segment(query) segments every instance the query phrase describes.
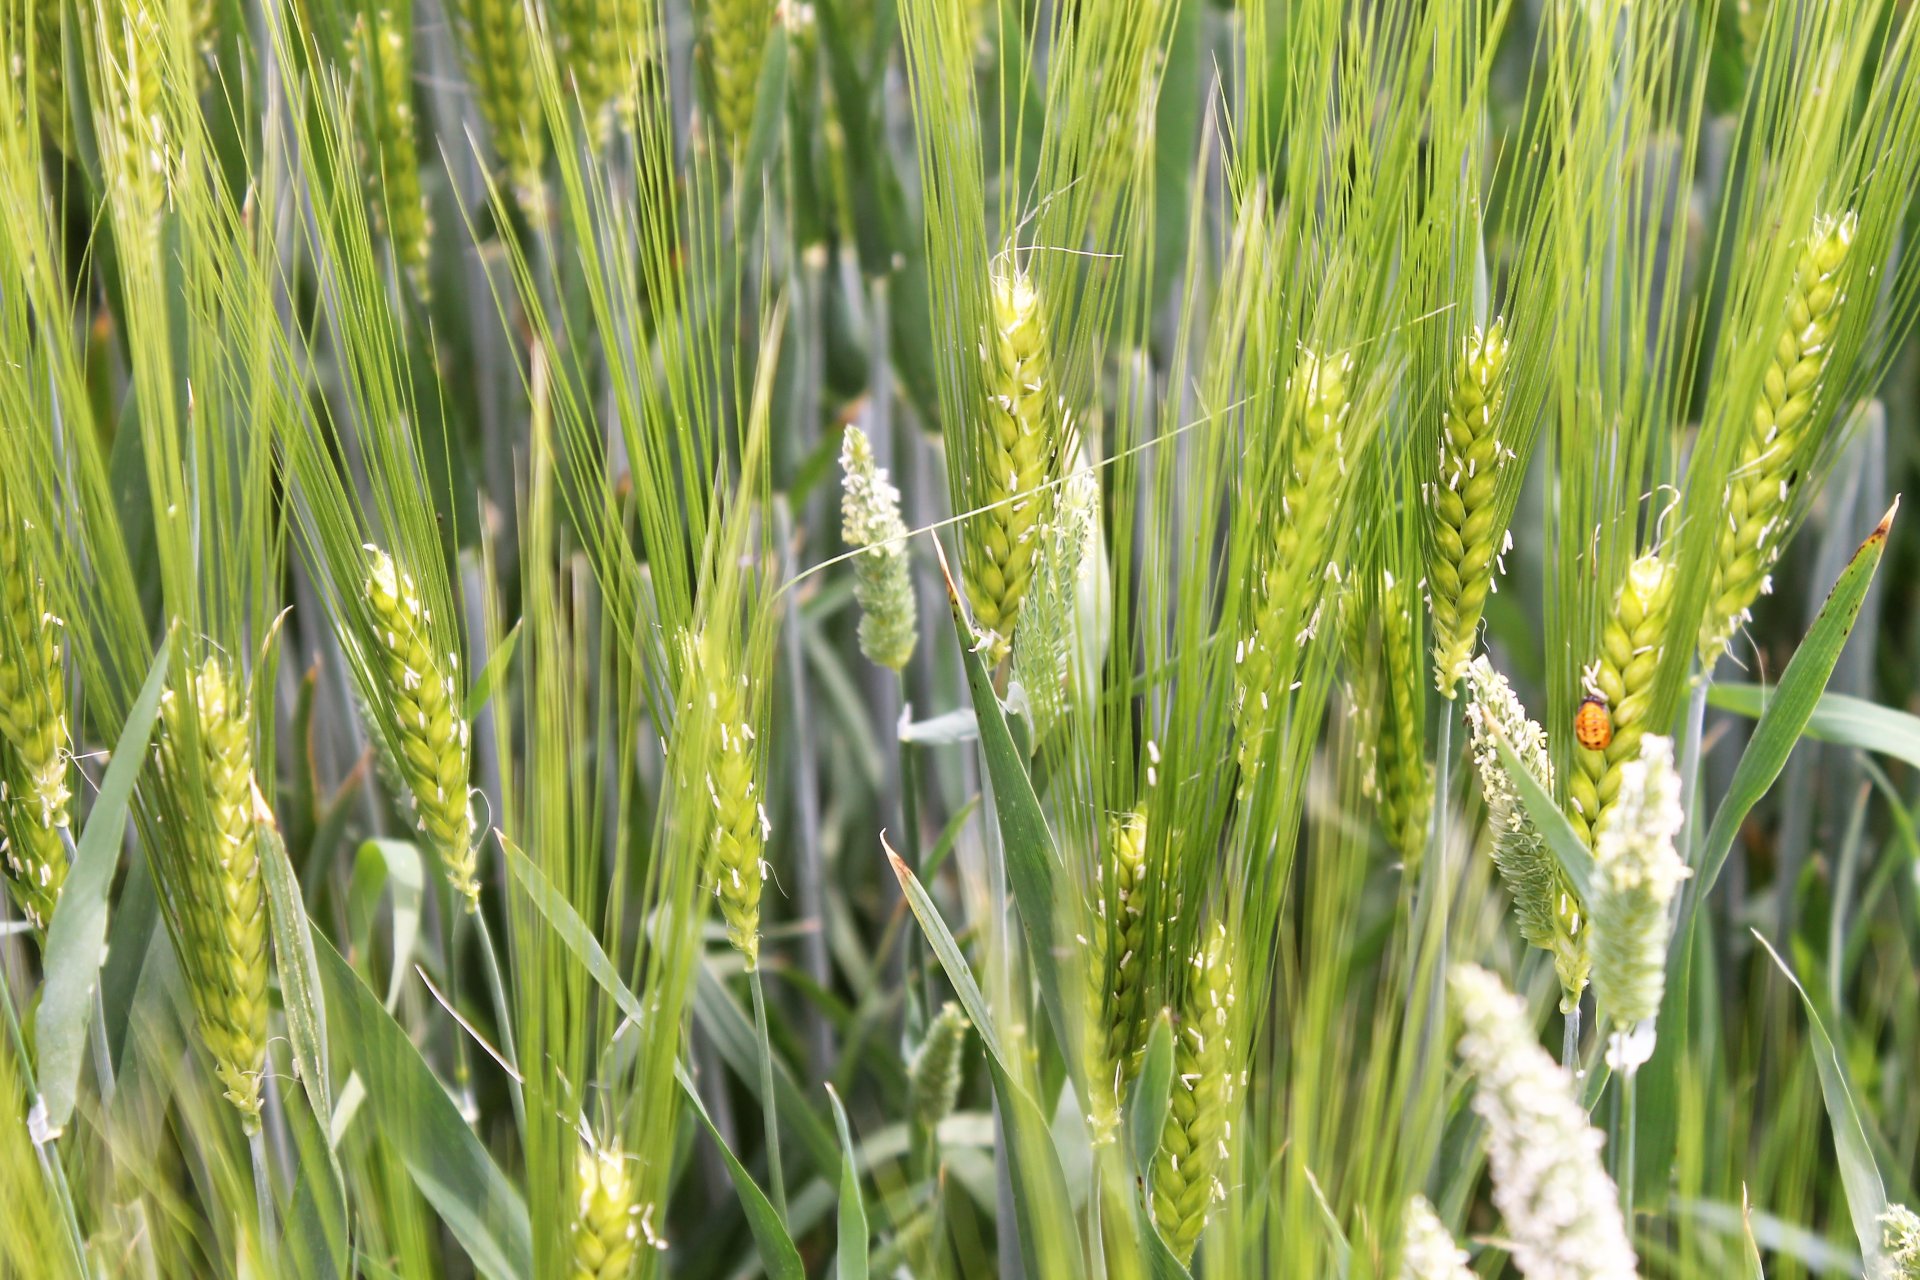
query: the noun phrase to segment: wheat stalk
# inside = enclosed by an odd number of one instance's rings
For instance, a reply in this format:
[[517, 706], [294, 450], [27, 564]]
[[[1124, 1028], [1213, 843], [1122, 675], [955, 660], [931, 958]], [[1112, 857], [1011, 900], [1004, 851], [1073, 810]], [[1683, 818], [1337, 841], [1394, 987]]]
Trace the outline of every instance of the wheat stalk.
[[1621, 784], [1608, 823], [1595, 842], [1590, 931], [1593, 988], [1598, 1006], [1622, 1032], [1656, 1015], [1662, 999], [1670, 922], [1669, 907], [1680, 883], [1691, 873], [1674, 845], [1682, 824], [1679, 776], [1675, 769], [1672, 739], [1651, 735], [1644, 738], [1639, 756], [1621, 765]]
[[969, 494], [979, 511], [963, 524], [962, 573], [975, 620], [993, 664], [1005, 658], [1011, 647], [1015, 624], [1029, 585], [1050, 505], [1046, 484], [1052, 474], [1062, 435], [1061, 413], [1049, 369], [1040, 300], [1028, 275], [1017, 268], [995, 273], [991, 282], [991, 329], [986, 346], [986, 405], [978, 455], [973, 461]]
[[1216, 923], [1204, 946], [1192, 957], [1175, 1054], [1175, 1072], [1167, 1116], [1150, 1173], [1152, 1218], [1170, 1249], [1183, 1264], [1191, 1261], [1213, 1204], [1227, 1197], [1221, 1173], [1226, 1166], [1234, 1092], [1232, 1032], [1232, 1012], [1235, 996], [1225, 924]]
[[1582, 674], [1586, 693], [1605, 702], [1612, 726], [1611, 740], [1601, 750], [1579, 745], [1574, 750], [1575, 767], [1568, 778], [1568, 818], [1591, 846], [1604, 824], [1620, 785], [1620, 765], [1638, 755], [1664, 647], [1677, 576], [1676, 568], [1653, 551], [1633, 561], [1603, 628], [1600, 653]]
[[258, 1130], [267, 1030], [267, 907], [261, 880], [257, 842], [249, 705], [242, 680], [228, 673], [218, 656], [209, 656], [184, 687], [170, 687], [163, 692], [156, 754], [159, 777], [172, 796], [174, 859], [162, 883], [204, 1041], [215, 1062], [217, 1075], [249, 1134]]
[[1511, 454], [1499, 438], [1510, 349], [1501, 320], [1495, 320], [1485, 331], [1476, 328], [1467, 339], [1455, 376], [1440, 433], [1437, 481], [1430, 487], [1432, 547], [1427, 570], [1434, 634], [1433, 656], [1436, 686], [1450, 700], [1475, 646], [1497, 555], [1507, 530], [1496, 526], [1498, 475]]
[[1575, 1095], [1573, 1080], [1536, 1041], [1525, 1003], [1508, 991], [1496, 976], [1473, 965], [1453, 968], [1448, 982], [1464, 1028], [1458, 1045], [1461, 1058], [1476, 1079], [1472, 1108], [1485, 1124], [1494, 1203], [1503, 1216], [1510, 1254], [1528, 1280], [1634, 1280], [1638, 1267], [1626, 1233], [1617, 1190], [1600, 1165], [1603, 1136], [1593, 1129]]
[[432, 224], [421, 185], [412, 100], [412, 34], [396, 18], [391, 8], [356, 15], [347, 45], [354, 78], [363, 85], [363, 101], [371, 97], [368, 127], [373, 146], [365, 171], [376, 225], [388, 235], [397, 262], [412, 278], [416, 291], [426, 297], [428, 286], [428, 259]]
[[854, 557], [855, 595], [863, 611], [858, 636], [863, 653], [876, 664], [898, 670], [909, 662], [917, 641], [917, 609], [910, 576], [906, 527], [900, 515], [900, 493], [889, 481], [885, 469], [877, 467], [867, 435], [857, 426], [848, 425], [844, 434], [840, 463], [843, 471], [842, 534], [846, 543], [860, 552]]
[[428, 837], [441, 858], [449, 882], [471, 910], [477, 909], [479, 890], [474, 819], [468, 795], [470, 727], [461, 710], [463, 699], [456, 680], [457, 654], [434, 647], [432, 630], [434, 621], [413, 580], [386, 552], [370, 545], [363, 592], [374, 626], [376, 647], [370, 674], [380, 682], [378, 706], [387, 714], [388, 741], [407, 788], [418, 829]]
[[1584, 907], [1527, 810], [1496, 746], [1504, 740], [1527, 771], [1549, 793], [1553, 785], [1553, 768], [1544, 730], [1530, 718], [1507, 682], [1483, 655], [1472, 660], [1464, 674], [1470, 700], [1466, 711], [1472, 755], [1481, 780], [1496, 867], [1514, 902], [1516, 920], [1525, 941], [1551, 953], [1562, 990], [1561, 1011], [1574, 1011], [1587, 981], [1590, 961]]
[[1752, 603], [1771, 589], [1770, 572], [1783, 550], [1796, 485], [1806, 469], [1803, 452], [1845, 297], [1839, 285], [1858, 220], [1851, 214], [1818, 216], [1798, 257], [1783, 326], [1774, 344], [1750, 427], [1725, 490], [1716, 547], [1713, 582], [1698, 638], [1702, 667], [1710, 669], [1749, 615]]

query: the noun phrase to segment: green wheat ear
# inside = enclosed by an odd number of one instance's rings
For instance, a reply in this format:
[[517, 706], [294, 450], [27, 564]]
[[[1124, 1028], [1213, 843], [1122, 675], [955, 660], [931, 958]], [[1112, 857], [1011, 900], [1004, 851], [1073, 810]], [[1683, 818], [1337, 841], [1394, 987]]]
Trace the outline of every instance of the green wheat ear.
[[569, 1227], [572, 1241], [570, 1280], [624, 1280], [633, 1270], [642, 1237], [643, 1213], [625, 1155], [616, 1147], [593, 1148], [583, 1141], [576, 1157], [574, 1215]]
[[1048, 485], [1061, 443], [1060, 411], [1049, 369], [1041, 303], [1029, 276], [1017, 269], [994, 274], [991, 284], [991, 330], [986, 347], [986, 408], [979, 448], [967, 464], [974, 470], [967, 491], [977, 512], [963, 523], [962, 566], [969, 603], [993, 665], [1009, 653], [1017, 617], [1030, 585], [1041, 535], [1052, 505]]
[[1169, 1108], [1151, 1170], [1150, 1203], [1155, 1226], [1182, 1264], [1190, 1262], [1202, 1234], [1212, 1205], [1227, 1196], [1220, 1176], [1228, 1163], [1227, 1140], [1234, 1094], [1233, 1053], [1230, 1039], [1235, 996], [1226, 927], [1218, 922], [1202, 950], [1193, 956], [1175, 1051], [1175, 1069]]
[[1144, 881], [1148, 812], [1144, 804], [1111, 823], [1107, 855], [1096, 869], [1097, 883], [1089, 935], [1085, 938], [1087, 977], [1086, 1071], [1089, 1087], [1089, 1124], [1095, 1144], [1112, 1141], [1120, 1122], [1120, 1102], [1126, 1083], [1134, 1073], [1145, 1030], [1145, 1014], [1141, 993], [1141, 978], [1145, 965]]
[[267, 1030], [267, 907], [260, 877], [249, 711], [243, 680], [210, 655], [183, 691], [172, 686], [163, 693], [157, 751], [158, 777], [173, 795], [175, 862], [161, 887], [177, 925], [182, 961], [206, 1046], [215, 1060], [216, 1072], [249, 1135], [258, 1130]]
[[546, 144], [540, 96], [534, 77], [534, 58], [540, 33], [532, 24], [528, 0], [454, 0], [469, 74], [492, 139], [523, 209], [536, 219], [545, 215], [543, 168]]
[[468, 796], [470, 727], [462, 712], [462, 696], [456, 681], [457, 655], [437, 652], [432, 642], [432, 618], [410, 574], [401, 570], [387, 553], [369, 545], [367, 574], [362, 587], [376, 634], [371, 674], [381, 683], [381, 711], [388, 717], [389, 739], [420, 830], [428, 836], [440, 856], [450, 884], [473, 911], [479, 896], [474, 818]]
[[421, 185], [412, 100], [412, 35], [387, 7], [357, 16], [348, 43], [349, 57], [363, 104], [371, 100], [368, 134], [373, 147], [364, 160], [371, 207], [377, 228], [387, 233], [397, 262], [409, 275], [422, 298], [427, 294], [431, 221]]
[[757, 738], [753, 724], [751, 683], [728, 643], [709, 629], [695, 639], [692, 646], [695, 667], [694, 692], [696, 713], [706, 716], [705, 743], [710, 763], [704, 780], [713, 810], [709, 849], [714, 886], [730, 943], [741, 953], [750, 972], [758, 967], [760, 903], [765, 874], [763, 855], [769, 826], [759, 788]]
[[706, 0], [702, 39], [712, 94], [714, 120], [724, 145], [745, 145], [751, 126], [762, 56], [776, 13], [776, 0]]
[[1817, 217], [1797, 262], [1782, 328], [1775, 341], [1753, 417], [1725, 491], [1716, 547], [1713, 583], [1698, 639], [1702, 668], [1708, 672], [1746, 620], [1754, 600], [1771, 589], [1769, 574], [1784, 546], [1795, 488], [1803, 471], [1807, 437], [1845, 297], [1839, 283], [1858, 222], [1852, 213]]
[[1433, 551], [1427, 569], [1434, 634], [1433, 654], [1436, 686], [1450, 700], [1470, 658], [1492, 581], [1495, 560], [1507, 532], [1496, 524], [1498, 475], [1507, 458], [1500, 437], [1509, 349], [1502, 322], [1497, 320], [1484, 331], [1477, 329], [1469, 336], [1456, 373], [1440, 435], [1437, 481], [1431, 486]]
[[557, 22], [556, 46], [561, 68], [569, 78], [596, 147], [605, 145], [613, 119], [631, 117], [643, 64], [650, 55], [652, 7], [643, 0], [556, 0]]
[[1615, 599], [1613, 611], [1603, 626], [1601, 652], [1582, 674], [1586, 692], [1606, 703], [1612, 725], [1612, 739], [1603, 750], [1575, 746], [1575, 766], [1568, 780], [1568, 818], [1591, 847], [1619, 790], [1621, 763], [1638, 756], [1666, 638], [1667, 624], [1677, 580], [1676, 567], [1651, 551], [1633, 562]]
[[845, 430], [840, 461], [843, 470], [842, 537], [854, 549], [855, 595], [863, 611], [857, 635], [863, 652], [874, 663], [899, 671], [910, 660], [917, 641], [917, 606], [912, 587], [906, 539], [908, 532], [900, 514], [900, 493], [889, 481], [886, 470], [877, 466], [867, 435], [851, 424]]
[[0, 737], [17, 757], [18, 769], [13, 781], [17, 799], [38, 811], [41, 826], [64, 827], [69, 821], [68, 746], [65, 685], [59, 621], [50, 613], [43, 579], [31, 561], [27, 540], [28, 528], [4, 493], [0, 493]]

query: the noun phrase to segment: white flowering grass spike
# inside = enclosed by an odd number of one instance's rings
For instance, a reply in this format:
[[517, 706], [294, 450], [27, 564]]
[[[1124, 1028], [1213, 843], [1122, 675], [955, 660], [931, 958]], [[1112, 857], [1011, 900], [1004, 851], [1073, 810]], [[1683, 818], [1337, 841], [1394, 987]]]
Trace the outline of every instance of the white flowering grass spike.
[[1551, 953], [1562, 988], [1562, 1011], [1573, 1011], [1586, 984], [1590, 964], [1586, 911], [1521, 799], [1518, 787], [1498, 752], [1497, 743], [1503, 739], [1532, 777], [1549, 793], [1553, 787], [1554, 772], [1544, 730], [1529, 717], [1508, 683], [1482, 655], [1468, 665], [1465, 675], [1469, 696], [1467, 712], [1471, 749], [1485, 799], [1495, 864], [1513, 899], [1518, 925], [1526, 941]]
[[897, 670], [904, 667], [914, 651], [917, 635], [917, 608], [912, 587], [906, 538], [908, 531], [900, 514], [900, 491], [890, 483], [885, 469], [877, 467], [869, 439], [858, 426], [846, 427], [840, 460], [843, 472], [842, 525], [843, 540], [854, 550], [855, 595], [862, 609], [858, 635], [862, 651], [874, 663]]
[[1672, 739], [1660, 736], [1645, 737], [1640, 756], [1621, 765], [1622, 780], [1610, 820], [1596, 840], [1590, 930], [1593, 987], [1599, 1008], [1622, 1032], [1656, 1015], [1662, 999], [1669, 932], [1669, 907], [1679, 885], [1691, 873], [1674, 845], [1683, 820]]
[[1476, 1080], [1472, 1107], [1484, 1122], [1495, 1205], [1501, 1213], [1513, 1260], [1527, 1280], [1635, 1280], [1638, 1265], [1626, 1232], [1617, 1189], [1600, 1164], [1603, 1136], [1593, 1128], [1575, 1095], [1573, 1078], [1539, 1045], [1524, 1002], [1509, 992], [1496, 976], [1476, 966], [1460, 964], [1450, 972], [1450, 989], [1463, 1026], [1458, 1052]]
[[1398, 1280], [1475, 1280], [1475, 1275], [1468, 1266], [1469, 1254], [1461, 1249], [1424, 1196], [1415, 1195], [1409, 1204], [1404, 1221], [1402, 1254]]
[[1882, 1264], [1876, 1280], [1920, 1280], [1920, 1215], [1903, 1205], [1893, 1204], [1877, 1219], [1882, 1228]]

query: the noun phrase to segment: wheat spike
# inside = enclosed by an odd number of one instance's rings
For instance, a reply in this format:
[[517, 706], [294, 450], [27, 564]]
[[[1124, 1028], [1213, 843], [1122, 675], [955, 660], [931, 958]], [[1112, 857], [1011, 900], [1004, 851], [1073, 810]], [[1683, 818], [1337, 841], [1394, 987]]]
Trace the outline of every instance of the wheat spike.
[[728, 644], [711, 629], [696, 639], [692, 648], [697, 669], [693, 687], [706, 721], [708, 762], [705, 784], [714, 815], [709, 845], [714, 888], [732, 945], [743, 955], [748, 971], [758, 968], [760, 903], [765, 873], [763, 855], [768, 826], [757, 774], [757, 740], [753, 722], [751, 685]]
[[1507, 458], [1500, 437], [1509, 351], [1502, 321], [1496, 319], [1485, 331], [1476, 328], [1466, 340], [1440, 432], [1437, 477], [1432, 489], [1432, 552], [1427, 567], [1434, 635], [1433, 655], [1436, 686], [1450, 700], [1473, 651], [1505, 528], [1496, 526], [1498, 476]]
[[0, 738], [17, 756], [18, 770], [12, 781], [16, 801], [38, 810], [39, 825], [48, 828], [65, 827], [69, 820], [70, 795], [67, 782], [69, 745], [60, 623], [49, 611], [44, 581], [31, 561], [28, 544], [29, 529], [4, 493], [0, 493]]
[[1040, 300], [1028, 275], [1017, 270], [996, 273], [991, 281], [992, 331], [988, 337], [984, 425], [969, 494], [974, 507], [984, 509], [963, 524], [962, 564], [969, 602], [992, 663], [999, 663], [1010, 651], [1015, 624], [1033, 573], [1040, 540], [1052, 505], [1046, 485], [1053, 472], [1061, 434], [1060, 413], [1049, 371]]
[[1148, 814], [1144, 804], [1112, 822], [1107, 856], [1096, 870], [1098, 880], [1086, 948], [1088, 1006], [1086, 1064], [1089, 1087], [1089, 1123], [1095, 1143], [1110, 1141], [1119, 1128], [1122, 1087], [1135, 1071], [1146, 1027], [1140, 980], [1145, 964], [1144, 880]]
[[561, 68], [569, 78], [596, 147], [605, 145], [613, 120], [630, 118], [641, 73], [651, 47], [651, 8], [641, 0], [556, 0], [557, 19], [556, 44]]
[[412, 97], [412, 34], [388, 7], [356, 15], [348, 44], [352, 72], [367, 120], [367, 138], [371, 140], [371, 153], [362, 156], [375, 225], [387, 234], [398, 265], [409, 274], [419, 295], [427, 296], [431, 219], [421, 186]]
[[267, 908], [261, 880], [256, 830], [249, 708], [243, 681], [226, 670], [219, 658], [209, 655], [185, 689], [170, 687], [163, 692], [157, 749], [158, 775], [173, 797], [175, 874], [162, 883], [203, 1036], [228, 1100], [240, 1111], [249, 1134], [258, 1129], [267, 1029]]
[[1596, 839], [1591, 904], [1592, 979], [1597, 1005], [1622, 1032], [1657, 1015], [1663, 994], [1669, 929], [1669, 907], [1680, 883], [1691, 873], [1674, 844], [1683, 821], [1672, 739], [1651, 734], [1643, 739], [1640, 756], [1621, 764], [1621, 784], [1608, 823]]
[[570, 1228], [573, 1247], [570, 1280], [622, 1280], [632, 1273], [641, 1241], [642, 1208], [636, 1201], [637, 1189], [631, 1178], [626, 1157], [617, 1146], [595, 1148], [582, 1141], [576, 1157], [574, 1215]]
[[1193, 956], [1175, 1049], [1175, 1073], [1168, 1112], [1151, 1170], [1151, 1209], [1155, 1223], [1169, 1247], [1184, 1265], [1192, 1259], [1213, 1203], [1226, 1197], [1221, 1175], [1227, 1163], [1227, 1145], [1233, 1100], [1232, 1010], [1235, 998], [1226, 926], [1217, 923], [1202, 950]]
[[68, 871], [64, 840], [60, 828], [45, 821], [43, 808], [20, 781], [23, 775], [16, 752], [8, 744], [0, 743], [0, 861], [4, 861], [9, 892], [32, 927], [43, 932], [48, 926]]
[[462, 692], [455, 679], [457, 655], [435, 648], [431, 613], [423, 603], [412, 576], [399, 568], [388, 553], [369, 545], [364, 594], [375, 627], [376, 653], [370, 667], [382, 686], [378, 702], [389, 730], [388, 740], [406, 784], [419, 829], [428, 836], [440, 856], [449, 882], [472, 911], [478, 904], [475, 822], [468, 796], [470, 727], [462, 712]]
[[1378, 742], [1377, 766], [1380, 783], [1381, 823], [1408, 865], [1416, 865], [1425, 845], [1433, 784], [1424, 755], [1423, 667], [1414, 636], [1415, 622], [1407, 592], [1387, 573], [1383, 580], [1379, 611], [1381, 627], [1381, 662], [1386, 696], [1382, 706], [1384, 721]]
[[1606, 703], [1612, 726], [1612, 739], [1604, 749], [1574, 748], [1575, 767], [1568, 780], [1568, 818], [1591, 846], [1612, 805], [1620, 784], [1620, 765], [1639, 753], [1664, 644], [1677, 576], [1676, 568], [1651, 551], [1633, 562], [1615, 599], [1614, 609], [1604, 625], [1600, 653], [1582, 675], [1587, 693]]
[[910, 660], [917, 640], [917, 609], [911, 581], [906, 539], [907, 530], [900, 513], [900, 494], [874, 459], [869, 439], [861, 429], [850, 424], [845, 430], [840, 461], [843, 471], [842, 530], [844, 542], [859, 552], [854, 556], [855, 594], [862, 610], [858, 636], [863, 653], [876, 664], [899, 670]]
[[1468, 1254], [1460, 1248], [1429, 1202], [1422, 1195], [1415, 1195], [1410, 1202], [1403, 1223], [1404, 1239], [1398, 1280], [1475, 1280], [1475, 1274], [1468, 1266]]
[[1503, 1217], [1513, 1259], [1528, 1280], [1635, 1280], [1638, 1266], [1626, 1233], [1618, 1192], [1600, 1164], [1603, 1136], [1592, 1128], [1574, 1093], [1573, 1079], [1538, 1044], [1523, 1001], [1509, 993], [1497, 977], [1475, 966], [1458, 965], [1449, 973], [1449, 986], [1463, 1024], [1459, 1055], [1476, 1079], [1473, 1108], [1485, 1123], [1494, 1202]]
[[1302, 349], [1287, 385], [1287, 418], [1291, 440], [1280, 511], [1275, 515], [1275, 534], [1258, 571], [1253, 631], [1237, 649], [1238, 676], [1234, 710], [1242, 775], [1250, 775], [1258, 767], [1271, 708], [1292, 683], [1301, 650], [1318, 626], [1327, 558], [1340, 493], [1349, 470], [1344, 428], [1351, 410], [1352, 353], [1323, 357]]
[[1873, 1280], [1920, 1280], [1920, 1216], [1902, 1204], [1890, 1204], [1878, 1220], [1882, 1228], [1882, 1261]]
[[1786, 304], [1785, 322], [1775, 342], [1753, 417], [1723, 497], [1725, 510], [1720, 512], [1713, 581], [1698, 637], [1702, 667], [1709, 670], [1749, 616], [1751, 604], [1770, 589], [1770, 572], [1783, 549], [1795, 487], [1805, 469], [1804, 448], [1844, 300], [1840, 278], [1858, 222], [1852, 212], [1818, 217], [1800, 253]]
[[910, 1112], [916, 1124], [931, 1133], [951, 1113], [956, 1103], [963, 1076], [963, 1054], [971, 1024], [958, 1004], [947, 1001], [927, 1027], [925, 1034], [909, 1065], [909, 1088]]
[[1531, 719], [1504, 677], [1481, 655], [1470, 662], [1465, 674], [1469, 697], [1467, 712], [1471, 751], [1481, 782], [1496, 867], [1514, 902], [1516, 920], [1525, 941], [1552, 954], [1562, 989], [1561, 1011], [1575, 1010], [1587, 980], [1590, 960], [1585, 908], [1520, 798], [1518, 789], [1495, 745], [1503, 739], [1536, 782], [1551, 793], [1554, 773], [1544, 729]]
[[523, 209], [536, 219], [545, 215], [543, 170], [546, 143], [541, 102], [534, 76], [534, 57], [541, 30], [532, 23], [532, 0], [454, 0], [467, 67], [496, 152], [500, 157]]
[[703, 28], [703, 42], [713, 100], [713, 117], [723, 144], [745, 146], [752, 122], [763, 52], [776, 14], [775, 0], [706, 0]]

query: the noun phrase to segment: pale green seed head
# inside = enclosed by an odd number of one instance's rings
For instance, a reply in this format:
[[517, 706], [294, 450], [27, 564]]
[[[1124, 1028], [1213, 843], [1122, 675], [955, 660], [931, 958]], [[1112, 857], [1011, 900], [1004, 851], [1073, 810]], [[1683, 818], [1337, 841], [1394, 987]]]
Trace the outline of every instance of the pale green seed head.
[[1626, 1029], [1657, 1015], [1663, 993], [1669, 931], [1669, 908], [1679, 886], [1691, 873], [1674, 845], [1683, 820], [1671, 738], [1649, 735], [1643, 741], [1640, 756], [1621, 765], [1621, 785], [1607, 825], [1595, 841], [1591, 912], [1592, 981], [1598, 1006], [1617, 1028]]
[[863, 653], [876, 664], [899, 670], [910, 660], [917, 640], [917, 607], [911, 580], [906, 527], [900, 515], [900, 493], [889, 481], [886, 470], [876, 465], [868, 437], [856, 426], [846, 427], [840, 461], [843, 473], [842, 538], [859, 553], [854, 557], [855, 595], [862, 608], [859, 638]]

